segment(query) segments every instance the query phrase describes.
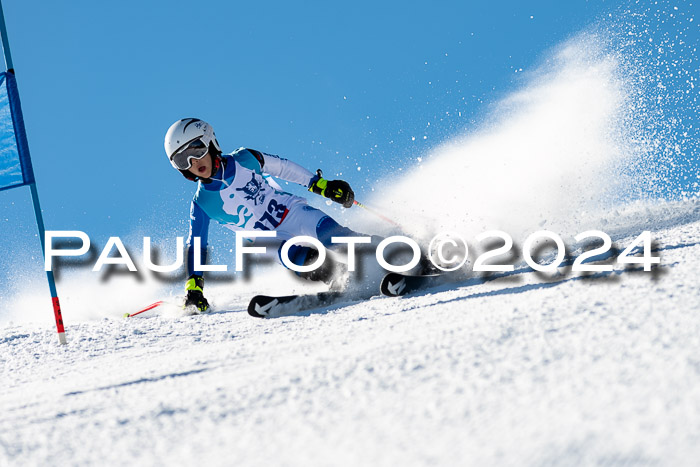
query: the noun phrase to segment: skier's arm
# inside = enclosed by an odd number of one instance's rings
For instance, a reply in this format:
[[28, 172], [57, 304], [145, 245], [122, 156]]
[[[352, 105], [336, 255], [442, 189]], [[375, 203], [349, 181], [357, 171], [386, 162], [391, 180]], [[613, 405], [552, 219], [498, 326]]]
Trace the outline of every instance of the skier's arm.
[[190, 215], [190, 227], [187, 242], [187, 257], [188, 279], [185, 288], [187, 292], [185, 307], [194, 305], [199, 311], [206, 311], [209, 306], [207, 301], [203, 294], [203, 289], [204, 283], [203, 276], [203, 272], [195, 269], [194, 260], [194, 238], [198, 236], [201, 240], [201, 264], [205, 264], [206, 258], [210, 217], [193, 201], [191, 206]]
[[308, 188], [315, 175], [311, 172], [298, 164], [275, 155], [265, 153], [252, 149], [248, 149], [256, 158], [259, 162], [263, 171], [275, 177], [301, 185]]
[[261, 152], [256, 150], [248, 149], [256, 158], [260, 163], [263, 171], [273, 176], [305, 186], [311, 191], [341, 204], [346, 208], [350, 208], [354, 202], [354, 193], [347, 182], [340, 180], [334, 180], [330, 181], [323, 178], [320, 170], [313, 174], [301, 166], [295, 163], [277, 156]]

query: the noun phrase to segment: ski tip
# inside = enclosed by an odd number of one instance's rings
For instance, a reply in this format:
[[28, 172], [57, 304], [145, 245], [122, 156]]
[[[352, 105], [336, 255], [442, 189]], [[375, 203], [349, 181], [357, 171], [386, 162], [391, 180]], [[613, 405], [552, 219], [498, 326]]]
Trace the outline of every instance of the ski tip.
[[253, 310], [254, 309], [249, 308], [248, 310], [248, 314], [252, 317], [259, 318], [265, 318], [265, 316], [260, 314]]
[[247, 309], [248, 314], [253, 317], [258, 318], [265, 318], [265, 315], [261, 314], [256, 311], [261, 309], [259, 301], [261, 297], [255, 297], [255, 298], [251, 300]]
[[431, 274], [421, 275], [394, 273], [388, 273], [383, 279], [380, 285], [380, 292], [382, 295], [394, 297], [400, 296], [415, 292], [415, 291], [435, 284], [436, 279], [442, 278], [442, 274]]
[[397, 296], [401, 295], [405, 287], [405, 276], [401, 274], [395, 273], [387, 273], [383, 278], [380, 284], [380, 294], [386, 296]]
[[125, 318], [129, 318], [131, 315], [130, 313], [126, 313], [122, 316]]

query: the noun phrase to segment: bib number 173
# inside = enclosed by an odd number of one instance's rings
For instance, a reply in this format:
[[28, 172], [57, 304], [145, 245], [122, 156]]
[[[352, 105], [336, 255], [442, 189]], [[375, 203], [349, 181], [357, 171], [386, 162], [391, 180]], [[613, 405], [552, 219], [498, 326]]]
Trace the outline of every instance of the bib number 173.
[[269, 230], [276, 229], [284, 219], [288, 212], [287, 207], [279, 203], [273, 199], [268, 204], [266, 211], [254, 225], [254, 229], [263, 230]]

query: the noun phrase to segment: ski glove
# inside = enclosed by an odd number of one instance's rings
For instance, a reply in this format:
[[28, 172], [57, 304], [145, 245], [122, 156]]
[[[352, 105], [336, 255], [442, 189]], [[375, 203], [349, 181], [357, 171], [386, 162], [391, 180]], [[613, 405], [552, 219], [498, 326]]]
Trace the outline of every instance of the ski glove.
[[193, 275], [189, 277], [185, 287], [187, 294], [183, 309], [192, 306], [196, 307], [199, 312], [204, 312], [208, 310], [209, 306], [208, 302], [203, 294], [203, 288], [204, 282], [202, 276]]
[[312, 179], [308, 189], [310, 191], [330, 199], [342, 205], [346, 208], [350, 208], [354, 202], [354, 193], [349, 184], [342, 180], [327, 180], [322, 177], [322, 171], [319, 169], [316, 176]]

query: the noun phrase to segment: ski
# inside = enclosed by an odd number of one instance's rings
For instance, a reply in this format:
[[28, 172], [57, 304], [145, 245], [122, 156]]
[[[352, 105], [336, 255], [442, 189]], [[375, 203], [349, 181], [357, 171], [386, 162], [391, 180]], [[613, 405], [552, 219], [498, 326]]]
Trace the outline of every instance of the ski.
[[321, 307], [331, 304], [343, 296], [343, 292], [322, 292], [317, 294], [310, 294], [279, 296], [274, 296], [258, 295], [252, 298], [248, 306], [248, 312], [251, 316], [261, 318], [274, 318], [289, 315], [303, 311]]
[[383, 278], [380, 285], [380, 291], [382, 295], [389, 296], [402, 296], [424, 288], [439, 284], [445, 278], [445, 274], [438, 274], [418, 275], [395, 273], [388, 273]]

